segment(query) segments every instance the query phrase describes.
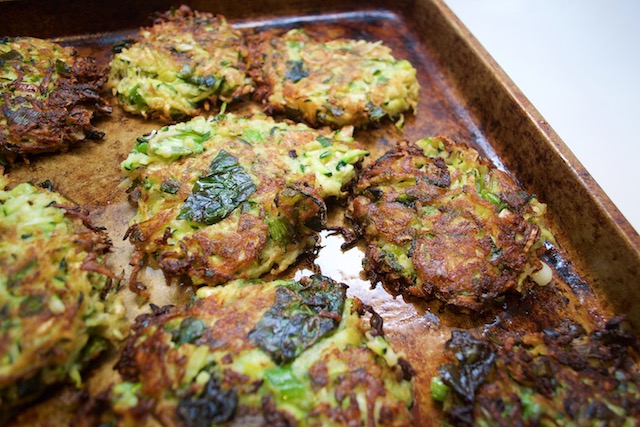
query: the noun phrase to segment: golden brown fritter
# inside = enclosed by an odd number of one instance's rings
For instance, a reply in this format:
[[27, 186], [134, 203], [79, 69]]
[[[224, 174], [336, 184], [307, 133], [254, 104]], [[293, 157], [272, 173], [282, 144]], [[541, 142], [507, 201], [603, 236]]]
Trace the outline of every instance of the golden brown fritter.
[[41, 394], [52, 384], [67, 382], [81, 383], [80, 370], [106, 350], [111, 343], [124, 338], [126, 328], [123, 322], [124, 310], [110, 291], [114, 275], [102, 262], [102, 256], [110, 248], [110, 242], [104, 233], [93, 227], [82, 210], [70, 206], [67, 201], [57, 194], [24, 183], [5, 191], [5, 178], [0, 177], [0, 410], [6, 415], [9, 409]]
[[98, 67], [92, 58], [78, 58], [73, 48], [63, 47], [50, 41], [27, 37], [0, 39], [0, 92], [2, 107], [0, 111], [0, 162], [11, 163], [17, 158], [26, 158], [32, 154], [68, 151], [76, 142], [88, 139], [100, 139], [105, 135], [92, 126], [91, 119], [112, 111], [99, 92], [106, 80], [106, 72]]
[[363, 126], [386, 118], [399, 119], [404, 112], [417, 109], [419, 90], [419, 85], [416, 78], [416, 71], [408, 61], [395, 59], [390, 49], [379, 42], [369, 42], [362, 40], [338, 39], [325, 42], [311, 38], [304, 30], [294, 29], [281, 36], [275, 36], [269, 31], [261, 35], [262, 39], [252, 47], [252, 76], [257, 83], [256, 97], [268, 106], [268, 110], [286, 113], [290, 118], [304, 121], [313, 126], [329, 125], [335, 127], [348, 125]]
[[251, 80], [246, 74], [248, 51], [241, 34], [230, 26], [223, 16], [195, 11], [184, 5], [179, 8], [161, 14], [151, 27], [143, 28], [135, 41], [118, 45], [116, 53], [111, 61], [108, 85], [126, 111], [144, 116], [157, 115], [169, 120], [198, 115], [220, 101], [231, 102], [236, 98], [249, 93], [254, 89]]
[[[524, 290], [528, 285], [527, 277], [543, 267], [536, 254], [543, 241], [540, 225], [545, 207], [524, 192], [504, 173], [494, 168], [474, 150], [441, 138], [419, 140], [416, 144], [403, 144], [385, 154], [360, 175], [350, 207], [350, 213], [358, 232], [367, 241], [365, 270], [374, 281], [379, 280], [389, 288], [426, 298], [435, 297], [447, 303], [477, 311], [508, 290]], [[549, 281], [540, 272], [535, 278], [542, 281]], [[551, 239], [548, 233], [543, 237]]]
[[101, 420], [113, 420], [118, 426], [148, 426], [157, 422], [166, 426], [263, 425], [267, 424], [313, 426], [364, 425], [411, 426], [410, 406], [413, 400], [410, 366], [395, 353], [383, 336], [380, 322], [370, 320], [378, 315], [359, 301], [346, 298], [346, 287], [324, 276], [315, 275], [299, 280], [282, 280], [268, 283], [236, 281], [221, 287], [199, 289], [197, 300], [187, 306], [166, 306], [139, 317], [115, 367], [124, 379], [111, 387], [110, 408]]
[[325, 226], [326, 210], [325, 199], [346, 197], [342, 187], [355, 177], [354, 165], [367, 154], [350, 135], [349, 131], [322, 134], [302, 124], [294, 125], [279, 122], [260, 114], [244, 118], [227, 114], [212, 118], [197, 117], [188, 122], [166, 127], [137, 140], [136, 146], [121, 166], [135, 186], [134, 197], [139, 208], [129, 231], [129, 236], [139, 254], [149, 255], [168, 276], [188, 275], [195, 284], [220, 284], [235, 278], [256, 278], [268, 273], [280, 273], [293, 264], [300, 255], [315, 248], [317, 232]]

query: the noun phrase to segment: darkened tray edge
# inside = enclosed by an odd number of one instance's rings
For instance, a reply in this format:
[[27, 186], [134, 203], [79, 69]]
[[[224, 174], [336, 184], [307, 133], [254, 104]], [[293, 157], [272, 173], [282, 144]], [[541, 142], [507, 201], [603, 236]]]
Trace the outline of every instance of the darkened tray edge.
[[410, 14], [428, 43], [440, 54], [440, 59], [463, 96], [500, 159], [528, 191], [533, 192], [549, 205], [549, 212], [556, 226], [554, 230], [560, 232], [560, 242], [570, 243], [562, 246], [580, 271], [588, 273], [587, 280], [613, 312], [625, 314], [636, 329], [640, 330], [640, 287], [636, 286], [640, 273], [640, 236], [585, 168], [540, 113], [443, 0], [417, 0], [415, 12]]

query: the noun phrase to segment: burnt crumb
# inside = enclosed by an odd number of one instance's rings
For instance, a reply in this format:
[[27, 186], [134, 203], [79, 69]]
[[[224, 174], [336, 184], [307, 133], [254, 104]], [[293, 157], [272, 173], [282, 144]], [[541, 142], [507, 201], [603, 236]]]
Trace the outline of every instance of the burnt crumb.
[[329, 226], [325, 228], [330, 232], [329, 236], [330, 235], [340, 234], [345, 241], [341, 246], [341, 250], [345, 251], [353, 247], [357, 244], [358, 240], [356, 233], [351, 229], [347, 227], [341, 226]]
[[215, 424], [219, 424], [230, 420], [234, 415], [238, 402], [237, 392], [233, 389], [223, 389], [217, 379], [212, 375], [204, 387], [201, 395], [189, 395], [181, 399], [177, 408], [178, 418], [188, 427], [208, 427]]
[[262, 401], [262, 407], [263, 415], [265, 420], [264, 425], [267, 425], [271, 427], [291, 427], [297, 424], [294, 419], [291, 418], [291, 416], [285, 413], [278, 411], [273, 401], [267, 397], [264, 397]]
[[37, 183], [38, 187], [51, 191], [54, 191], [54, 187], [50, 180], [48, 179], [46, 179], [46, 180], [38, 184]]
[[410, 381], [415, 375], [416, 374], [414, 369], [411, 365], [407, 360], [403, 358], [399, 358], [398, 360], [398, 364], [399, 364], [402, 370], [403, 379], [407, 381]]
[[92, 140], [100, 140], [104, 138], [105, 134], [104, 132], [92, 129], [90, 129], [86, 131], [85, 135], [87, 139]]
[[359, 315], [362, 316], [367, 312], [371, 315], [370, 320], [370, 324], [373, 335], [384, 336], [383, 325], [383, 320], [381, 316], [370, 306], [364, 303], [358, 298], [354, 298], [354, 306]]

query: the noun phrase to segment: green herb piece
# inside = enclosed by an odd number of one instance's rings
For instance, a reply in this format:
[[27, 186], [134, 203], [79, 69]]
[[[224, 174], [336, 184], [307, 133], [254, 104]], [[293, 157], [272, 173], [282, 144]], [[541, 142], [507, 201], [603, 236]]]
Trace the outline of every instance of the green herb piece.
[[321, 147], [328, 147], [332, 145], [332, 141], [330, 139], [323, 136], [320, 136], [315, 139], [323, 146]]
[[147, 154], [148, 148], [148, 140], [144, 138], [140, 137], [136, 139], [136, 145], [134, 149], [138, 152], [143, 154]]
[[346, 289], [327, 277], [315, 275], [298, 282], [290, 282], [277, 288], [274, 304], [265, 314], [248, 336], [256, 345], [269, 354], [277, 364], [281, 365], [292, 360], [332, 331], [338, 327], [343, 312], [346, 295]]
[[21, 317], [26, 317], [33, 316], [40, 313], [43, 310], [44, 306], [43, 298], [40, 296], [28, 296], [21, 301], [19, 308], [19, 313]]
[[508, 206], [500, 197], [493, 193], [489, 192], [485, 192], [481, 194], [482, 197], [490, 201], [492, 204], [496, 205], [498, 211], [500, 211], [508, 207]]
[[305, 396], [307, 386], [295, 376], [290, 368], [277, 367], [265, 372], [265, 378], [267, 387], [270, 389], [284, 401], [290, 401], [294, 399], [298, 399]]
[[0, 54], [0, 65], [1, 65], [6, 61], [17, 60], [22, 61], [23, 57], [20, 53], [15, 50], [10, 50], [10, 51], [3, 53]]
[[196, 144], [201, 144], [209, 139], [211, 135], [210, 131], [203, 132], [199, 132], [196, 130], [186, 130], [181, 132], [174, 136], [174, 137], [178, 139], [182, 139], [191, 138]]
[[147, 107], [147, 103], [142, 95], [139, 94], [138, 91], [140, 84], [136, 84], [129, 92], [129, 102], [136, 105], [140, 108], [142, 108]]
[[289, 223], [286, 218], [279, 217], [269, 219], [267, 223], [269, 236], [275, 241], [280, 244], [287, 244], [291, 239], [291, 235], [292, 233], [290, 228]]
[[250, 142], [264, 142], [264, 140], [261, 132], [259, 129], [251, 128], [246, 128], [244, 131], [244, 137]]
[[188, 318], [183, 319], [178, 330], [174, 331], [172, 340], [178, 345], [182, 345], [188, 343], [192, 343], [201, 336], [204, 332], [206, 328], [205, 323], [201, 319], [188, 317]]
[[405, 205], [409, 206], [413, 206], [416, 199], [418, 199], [414, 196], [406, 193], [405, 193], [398, 195], [397, 200], [397, 201]]
[[82, 349], [79, 359], [84, 364], [96, 359], [100, 355], [104, 353], [109, 347], [110, 344], [109, 341], [102, 337], [98, 336], [91, 336], [88, 342]]
[[483, 198], [487, 200], [493, 204], [497, 206], [498, 212], [509, 206], [496, 194], [489, 189], [484, 187], [484, 184], [481, 177], [477, 177], [475, 183], [475, 188], [477, 193]]
[[449, 389], [439, 376], [434, 376], [431, 381], [430, 388], [431, 395], [433, 399], [437, 401], [442, 402], [446, 399]]
[[208, 88], [211, 88], [215, 86], [217, 82], [217, 79], [213, 76], [207, 76], [205, 77], [195, 77], [190, 79], [190, 83], [191, 82], [197, 85], [202, 85]]
[[327, 209], [323, 199], [301, 188], [286, 187], [276, 195], [276, 204], [281, 212], [285, 213], [285, 216], [294, 224], [302, 224], [311, 229], [318, 232], [326, 228], [326, 221]]
[[160, 187], [161, 191], [170, 194], [176, 194], [179, 190], [181, 187], [181, 183], [171, 179], [169, 179], [162, 182]]
[[238, 206], [244, 202], [256, 191], [256, 187], [248, 174], [239, 164], [236, 158], [222, 149], [210, 164], [210, 173], [199, 178], [194, 185], [191, 193], [185, 201], [178, 218], [210, 225], [216, 224], [229, 216]]
[[66, 63], [58, 59], [57, 58], [55, 65], [55, 70], [60, 74], [71, 74], [72, 70]]
[[333, 116], [337, 118], [341, 117], [344, 113], [344, 109], [340, 107], [331, 104], [327, 104], [326, 107]]
[[383, 118], [386, 114], [386, 112], [379, 106], [374, 105], [373, 103], [369, 102], [367, 105], [368, 112], [370, 119], [374, 121], [378, 121]]
[[285, 74], [285, 79], [292, 80], [295, 84], [302, 79], [309, 76], [308, 70], [305, 71], [303, 61], [299, 60], [300, 61], [287, 61], [286, 64], [288, 68]]

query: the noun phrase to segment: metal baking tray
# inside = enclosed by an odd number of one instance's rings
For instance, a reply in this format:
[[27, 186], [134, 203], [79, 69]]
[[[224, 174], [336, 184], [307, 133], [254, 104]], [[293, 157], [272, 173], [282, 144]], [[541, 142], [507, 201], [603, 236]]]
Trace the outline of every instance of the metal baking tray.
[[[135, 34], [140, 26], [149, 25], [152, 14], [186, 3], [194, 9], [222, 14], [236, 27], [253, 32], [268, 27], [316, 27], [339, 36], [382, 41], [392, 48], [396, 57], [407, 59], [417, 68], [421, 91], [417, 115], [407, 115], [402, 132], [391, 123], [356, 133], [356, 137], [372, 148], [370, 160], [401, 139], [412, 141], [428, 136], [446, 136], [474, 147], [517, 180], [529, 192], [548, 205], [548, 219], [559, 246], [554, 255], [554, 281], [526, 299], [506, 299], [505, 306], [473, 317], [436, 302], [426, 302], [390, 294], [380, 286], [374, 287], [361, 276], [362, 251], [356, 247], [343, 254], [340, 249], [341, 237], [323, 235], [315, 269], [349, 285], [349, 292], [370, 305], [383, 317], [386, 336], [397, 349], [404, 352], [416, 371], [414, 417], [420, 425], [438, 424], [429, 392], [429, 382], [441, 358], [443, 346], [453, 329], [481, 329], [501, 316], [511, 328], [541, 328], [559, 318], [569, 318], [594, 325], [616, 314], [625, 314], [636, 334], [640, 327], [640, 238], [550, 126], [442, 0], [361, 1], [351, 0], [263, 0], [251, 2], [142, 0], [92, 1], [1, 0], [0, 5], [0, 28], [3, 36], [31, 36], [49, 38], [75, 46], [81, 55], [92, 55], [102, 64], [108, 63], [114, 42]], [[108, 260], [111, 267], [128, 278], [131, 245], [123, 237], [134, 211], [119, 183], [124, 179], [118, 166], [132, 148], [136, 137], [165, 124], [126, 115], [113, 101], [114, 113], [96, 125], [107, 134], [102, 142], [82, 144], [67, 154], [34, 158], [30, 164], [17, 164], [8, 171], [11, 182], [50, 180], [58, 191], [75, 202], [90, 207], [96, 224], [106, 227], [115, 246]], [[181, 302], [185, 298], [183, 288], [166, 285], [161, 273], [147, 269], [144, 280], [153, 285], [152, 301], [157, 304]], [[129, 317], [149, 309], [129, 297]], [[252, 107], [250, 102], [229, 109], [240, 114]], [[339, 212], [332, 220], [340, 221]]]

